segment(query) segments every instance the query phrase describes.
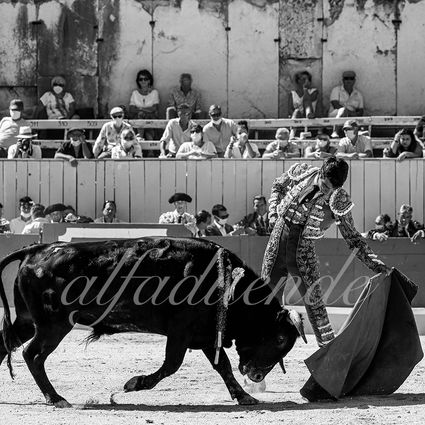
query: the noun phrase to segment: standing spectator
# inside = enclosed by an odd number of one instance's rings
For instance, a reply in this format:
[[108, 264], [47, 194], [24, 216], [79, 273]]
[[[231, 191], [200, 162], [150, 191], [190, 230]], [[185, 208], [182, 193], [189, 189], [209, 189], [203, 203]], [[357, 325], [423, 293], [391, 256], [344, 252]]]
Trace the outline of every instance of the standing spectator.
[[121, 132], [120, 139], [120, 143], [116, 145], [112, 148], [111, 155], [111, 159], [129, 159], [140, 158], [142, 157], [137, 155], [137, 146], [141, 147], [137, 141], [136, 136], [132, 129], [126, 129]]
[[423, 147], [419, 141], [416, 138], [413, 131], [410, 129], [403, 129], [397, 132], [391, 145], [389, 148], [385, 148], [383, 152], [383, 156], [389, 158], [397, 158], [398, 161], [402, 161], [408, 158], [423, 158]]
[[187, 208], [187, 203], [192, 202], [192, 198], [185, 193], [176, 193], [168, 199], [169, 204], [174, 204], [176, 210], [163, 213], [159, 218], [159, 223], [164, 224], [184, 224], [194, 233], [195, 224], [195, 220], [194, 216], [186, 212]]
[[71, 165], [77, 165], [77, 159], [88, 159], [93, 158], [92, 146], [86, 140], [84, 134], [84, 130], [79, 128], [69, 128], [68, 135], [71, 141], [64, 142], [58, 149], [55, 154], [55, 159], [63, 159], [69, 161]]
[[33, 203], [32, 199], [28, 196], [25, 196], [19, 199], [19, 205], [20, 215], [10, 221], [10, 229], [12, 233], [21, 234], [26, 224], [28, 224], [31, 220], [31, 207]]
[[253, 198], [253, 212], [244, 217], [238, 224], [244, 228], [244, 232], [249, 235], [253, 235], [264, 236], [269, 234], [268, 227], [269, 229], [269, 221], [268, 216], [267, 203], [265, 197], [261, 195], [258, 195]]
[[102, 216], [94, 220], [94, 223], [121, 223], [121, 221], [116, 217], [116, 213], [117, 209], [115, 201], [109, 200], [108, 200], [104, 202], [102, 209]]
[[279, 128], [276, 132], [275, 138], [276, 140], [268, 144], [264, 153], [263, 154], [263, 158], [268, 159], [281, 159], [299, 157], [300, 153], [298, 146], [293, 142], [289, 139], [290, 133], [287, 128]]
[[168, 106], [166, 112], [166, 117], [168, 120], [176, 117], [176, 112], [181, 104], [185, 104], [189, 105], [193, 119], [197, 119], [201, 118], [202, 111], [201, 102], [201, 97], [200, 93], [196, 90], [192, 88], [192, 78], [191, 74], [187, 73], [183, 73], [180, 77], [180, 87], [176, 87], [172, 89], [168, 101]]
[[[119, 107], [113, 107], [110, 112], [111, 120], [103, 125], [93, 147], [94, 157], [100, 159], [111, 158], [112, 148], [120, 143], [121, 135], [123, 131], [128, 129], [132, 130], [132, 126], [128, 123], [124, 121], [124, 112], [123, 108], [118, 106]], [[136, 144], [136, 155], [142, 157], [142, 153], [140, 145]]]
[[177, 109], [178, 118], [170, 119], [160, 140], [160, 157], [162, 158], [166, 157], [171, 158], [175, 157], [178, 150], [183, 143], [191, 141], [190, 130], [190, 124], [192, 124], [191, 117], [191, 110], [189, 104], [180, 104]]
[[203, 131], [202, 126], [193, 122], [190, 127], [190, 131], [191, 141], [183, 143], [180, 147], [175, 158], [180, 159], [209, 159], [213, 158], [217, 156], [216, 149], [213, 143], [204, 141], [203, 138]]
[[50, 223], [49, 219], [45, 218], [44, 210], [45, 210], [44, 206], [40, 204], [33, 204], [31, 208], [31, 221], [25, 225], [24, 229], [22, 230], [22, 234], [39, 234], [43, 227], [44, 223]]
[[36, 137], [36, 135], [33, 135], [30, 126], [24, 126], [19, 128], [19, 132], [17, 136], [17, 143], [9, 147], [8, 152], [8, 159], [42, 159], [42, 152], [40, 146], [32, 144], [32, 138]]
[[50, 205], [44, 209], [44, 216], [52, 223], [60, 223], [64, 222], [65, 214], [67, 208], [64, 204], [60, 203]]
[[4, 218], [3, 217], [3, 205], [4, 204], [0, 203], [0, 233], [5, 233], [10, 232], [10, 225], [9, 221]]
[[223, 158], [226, 148], [230, 142], [232, 136], [236, 136], [237, 132], [237, 128], [236, 124], [233, 120], [224, 118], [222, 116], [222, 111], [220, 105], [211, 105], [209, 109], [209, 114], [211, 121], [205, 125], [203, 130], [204, 136], [204, 140], [211, 142], [215, 145], [217, 153], [219, 158]]
[[288, 100], [288, 110], [291, 118], [293, 119], [306, 118], [311, 119], [315, 118], [315, 113], [318, 96], [318, 88], [311, 88], [312, 76], [308, 71], [303, 71], [295, 73], [295, 90], [292, 90]]
[[[158, 119], [159, 109], [159, 95], [157, 90], [153, 88], [154, 82], [152, 74], [148, 70], [144, 69], [137, 72], [136, 82], [138, 89], [134, 90], [131, 95], [129, 107], [129, 114], [130, 118], [141, 119]], [[139, 135], [147, 140], [154, 140], [155, 136], [155, 133], [153, 129], [139, 129], [138, 131]]]
[[195, 237], [205, 237], [206, 235], [206, 231], [207, 227], [211, 225], [211, 215], [208, 211], [204, 210], [200, 210], [195, 216], [196, 228], [195, 234]]
[[425, 115], [423, 115], [418, 122], [414, 130], [414, 135], [420, 140], [424, 143], [425, 143]]
[[248, 136], [249, 132], [248, 125], [247, 121], [242, 120], [237, 123], [237, 132], [236, 137], [232, 136], [229, 144], [226, 149], [224, 156], [226, 158], [256, 158], [261, 157], [261, 155], [256, 144], [254, 143], [250, 143]]
[[10, 101], [9, 110], [10, 116], [2, 118], [0, 122], [0, 158], [7, 158], [7, 150], [9, 147], [17, 142], [17, 136], [21, 127], [26, 127], [30, 125], [26, 120], [22, 118], [22, 112], [24, 108], [24, 104], [22, 100], [18, 99], [14, 99]]
[[344, 124], [343, 129], [346, 136], [340, 140], [337, 151], [336, 156], [338, 157], [352, 159], [367, 158], [373, 157], [373, 152], [372, 147], [371, 140], [369, 136], [359, 134], [359, 128], [358, 123], [354, 120], [347, 120]]
[[370, 230], [363, 236], [369, 239], [376, 240], [382, 242], [387, 240], [392, 234], [394, 226], [389, 215], [387, 214], [381, 214], [376, 217], [375, 222], [375, 228]]
[[[342, 75], [342, 84], [333, 88], [330, 97], [330, 102], [331, 104], [329, 112], [329, 117], [339, 118], [346, 117], [363, 116], [364, 110], [364, 102], [362, 94], [354, 87], [356, 79], [356, 75], [354, 71], [344, 71]], [[334, 130], [331, 137], [336, 139], [338, 136], [337, 126], [334, 126]]]
[[227, 236], [238, 235], [244, 232], [244, 228], [240, 226], [236, 226], [235, 228], [227, 223], [229, 215], [225, 206], [221, 204], [217, 204], [213, 206], [212, 211], [213, 221], [211, 225], [207, 227], [205, 232], [207, 236]]
[[320, 159], [327, 158], [336, 154], [337, 150], [335, 147], [331, 146], [329, 135], [322, 133], [317, 135], [315, 145], [314, 147], [308, 146], [305, 151], [305, 158], [314, 159]]

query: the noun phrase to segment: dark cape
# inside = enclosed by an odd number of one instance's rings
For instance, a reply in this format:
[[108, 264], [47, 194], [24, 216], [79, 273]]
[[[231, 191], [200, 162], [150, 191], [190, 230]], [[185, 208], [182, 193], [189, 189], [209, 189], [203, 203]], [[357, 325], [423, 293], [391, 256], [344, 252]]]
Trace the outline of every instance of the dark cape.
[[337, 337], [312, 355], [305, 362], [315, 381], [333, 397], [369, 395], [389, 395], [400, 387], [423, 356], [419, 335], [411, 306], [411, 302], [416, 294], [418, 287], [394, 267], [389, 275], [379, 274], [370, 279]]

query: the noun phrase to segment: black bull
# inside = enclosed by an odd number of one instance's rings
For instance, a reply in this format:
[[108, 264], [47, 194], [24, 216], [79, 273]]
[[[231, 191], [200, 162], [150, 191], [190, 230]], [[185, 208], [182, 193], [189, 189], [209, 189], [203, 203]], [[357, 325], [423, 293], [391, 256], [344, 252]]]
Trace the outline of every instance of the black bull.
[[[274, 366], [291, 350], [298, 336], [304, 336], [301, 319], [297, 313], [283, 309], [270, 288], [234, 254], [211, 242], [193, 239], [145, 238], [141, 239], [79, 243], [59, 243], [35, 245], [10, 254], [0, 262], [0, 276], [6, 265], [16, 260], [20, 261], [14, 287], [14, 300], [17, 317], [13, 325], [3, 285], [0, 278], [0, 293], [4, 306], [3, 342], [0, 346], [0, 364], [6, 357], [12, 377], [11, 352], [30, 339], [22, 354], [30, 371], [48, 403], [61, 407], [71, 406], [54, 389], [45, 372], [44, 362], [76, 323], [94, 327], [88, 340], [95, 340], [102, 335], [129, 331], [155, 333], [167, 336], [165, 360], [162, 366], [153, 374], [134, 376], [124, 386], [124, 391], [135, 391], [152, 388], [162, 379], [176, 372], [182, 364], [187, 349], [201, 349], [223, 379], [232, 397], [237, 399], [240, 404], [252, 404], [258, 402], [244, 391], [234, 377], [228, 357], [223, 349], [231, 346], [234, 339], [240, 360], [239, 369], [253, 381], [260, 382]], [[233, 270], [243, 271], [243, 276], [236, 284], [226, 312], [224, 336], [217, 363], [217, 320], [223, 321], [223, 316], [216, 315], [223, 296], [218, 285], [223, 267], [228, 277]], [[220, 251], [224, 262], [217, 261]]]

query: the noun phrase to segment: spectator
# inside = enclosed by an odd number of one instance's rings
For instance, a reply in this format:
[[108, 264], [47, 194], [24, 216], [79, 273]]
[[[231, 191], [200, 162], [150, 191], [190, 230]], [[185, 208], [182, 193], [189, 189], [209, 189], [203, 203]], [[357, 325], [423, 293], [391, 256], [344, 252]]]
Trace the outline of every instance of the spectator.
[[44, 216], [52, 223], [60, 223], [64, 222], [65, 212], [67, 208], [64, 204], [60, 203], [50, 205], [44, 209]]
[[250, 143], [248, 136], [249, 132], [248, 125], [247, 121], [242, 120], [237, 123], [237, 132], [236, 137], [232, 136], [229, 144], [226, 149], [224, 156], [226, 158], [254, 158], [261, 157], [261, 155], [256, 144], [254, 143]]
[[166, 112], [166, 118], [169, 120], [176, 117], [176, 112], [181, 104], [185, 104], [189, 105], [193, 119], [197, 119], [201, 118], [202, 111], [201, 102], [201, 97], [200, 93], [196, 90], [192, 88], [192, 78], [191, 74], [187, 73], [183, 73], [180, 77], [180, 87], [176, 87], [171, 91], [168, 102], [168, 106]]
[[402, 204], [397, 215], [398, 218], [395, 222], [393, 230], [391, 234], [392, 237], [405, 237], [412, 238], [416, 234], [418, 230], [423, 230], [423, 226], [417, 221], [413, 221], [413, 208], [407, 204]]
[[336, 156], [341, 158], [356, 159], [369, 157], [373, 157], [373, 154], [371, 140], [369, 136], [359, 134], [359, 126], [355, 120], [347, 120], [344, 124], [343, 129], [346, 136], [340, 140], [337, 151]]
[[176, 193], [168, 199], [169, 204], [174, 204], [176, 210], [163, 213], [159, 218], [159, 223], [164, 224], [183, 224], [187, 227], [195, 234], [195, 217], [192, 215], [186, 212], [187, 208], [187, 203], [193, 202], [191, 197], [185, 193]]
[[32, 144], [32, 138], [37, 137], [32, 132], [31, 127], [27, 126], [23, 126], [19, 128], [19, 132], [17, 136], [17, 143], [9, 147], [8, 152], [8, 159], [42, 159], [42, 152], [40, 146]]
[[3, 204], [0, 203], [0, 233], [5, 233], [10, 232], [10, 225], [9, 221], [4, 218], [3, 217]]
[[419, 141], [416, 138], [413, 131], [409, 129], [403, 129], [397, 132], [391, 145], [389, 148], [385, 148], [383, 152], [383, 156], [389, 158], [397, 158], [398, 161], [402, 161], [408, 158], [423, 158], [423, 147]]
[[244, 232], [244, 228], [239, 225], [235, 228], [227, 223], [229, 215], [225, 206], [221, 204], [217, 204], [213, 206], [212, 211], [213, 220], [212, 224], [207, 227], [205, 232], [207, 236], [227, 236], [238, 235]]
[[321, 159], [336, 155], [337, 149], [330, 144], [330, 139], [328, 135], [323, 133], [319, 133], [316, 138], [315, 147], [308, 146], [305, 151], [305, 158], [314, 159]]
[[33, 203], [32, 199], [28, 196], [25, 196], [19, 199], [19, 204], [20, 216], [15, 218], [10, 221], [10, 229], [12, 233], [18, 234], [22, 233], [25, 226], [27, 224], [31, 221], [31, 207]]
[[195, 236], [198, 237], [205, 237], [206, 235], [206, 229], [210, 224], [211, 226], [211, 215], [208, 211], [204, 210], [200, 210], [195, 216], [196, 227]]
[[388, 239], [388, 237], [392, 236], [392, 231], [393, 233], [394, 226], [389, 215], [387, 214], [381, 214], [376, 217], [375, 222], [375, 228], [370, 230], [363, 236], [369, 239], [376, 240], [382, 242]]
[[292, 90], [288, 100], [288, 109], [291, 119], [306, 118], [311, 119], [315, 118], [315, 113], [318, 96], [318, 88], [311, 88], [312, 76], [308, 71], [303, 71], [295, 73], [295, 90]]
[[253, 235], [264, 236], [270, 234], [268, 230], [269, 226], [269, 221], [268, 217], [267, 204], [265, 197], [261, 195], [258, 195], [253, 198], [253, 212], [244, 217], [238, 224], [244, 228], [244, 233], [249, 235]]
[[211, 121], [205, 125], [203, 130], [204, 136], [204, 140], [211, 142], [214, 144], [219, 158], [223, 158], [227, 146], [230, 142], [232, 136], [236, 136], [237, 132], [237, 126], [233, 120], [222, 118], [222, 111], [220, 105], [211, 105], [209, 109], [209, 114]]
[[102, 216], [94, 220], [94, 223], [121, 223], [121, 221], [116, 217], [116, 213], [117, 209], [115, 201], [109, 200], [108, 200], [104, 202], [102, 209]]
[[50, 223], [49, 219], [45, 218], [45, 212], [44, 214], [45, 209], [43, 205], [39, 204], [33, 204], [31, 208], [31, 221], [25, 225], [24, 229], [22, 230], [22, 234], [39, 234], [43, 227], [44, 223]]
[[414, 135], [420, 140], [424, 143], [425, 143], [425, 115], [421, 117], [416, 126], [414, 130]]
[[111, 155], [111, 159], [128, 159], [141, 158], [141, 156], [138, 156], [136, 152], [137, 146], [141, 147], [137, 141], [136, 136], [132, 129], [126, 129], [121, 132], [120, 137], [120, 143], [116, 145], [112, 148]]
[[[103, 125], [93, 147], [94, 157], [100, 159], [111, 158], [112, 148], [120, 143], [121, 134], [124, 130], [131, 129], [132, 131], [132, 126], [128, 123], [124, 121], [124, 112], [123, 108], [118, 106], [119, 107], [113, 107], [110, 112], [111, 120]], [[135, 155], [142, 157], [142, 153], [140, 145], [136, 144], [136, 151]]]
[[[159, 95], [157, 90], [152, 87], [154, 82], [152, 74], [148, 70], [144, 69], [137, 73], [136, 82], [138, 89], [133, 91], [131, 95], [129, 107], [129, 114], [130, 118], [141, 119], [158, 119], [159, 107]], [[139, 129], [138, 134], [148, 140], [154, 140], [155, 136], [155, 131], [152, 129]]]
[[80, 118], [75, 113], [75, 101], [72, 95], [65, 90], [66, 84], [66, 80], [61, 76], [56, 76], [52, 78], [51, 83], [52, 90], [44, 93], [40, 99], [39, 110], [44, 108], [48, 119], [71, 119]]
[[289, 130], [285, 128], [278, 128], [275, 136], [276, 140], [268, 144], [264, 153], [263, 154], [263, 158], [268, 159], [279, 159], [299, 157], [300, 155], [299, 149], [297, 145], [289, 139]]
[[91, 144], [88, 143], [85, 138], [85, 133], [83, 129], [77, 128], [69, 128], [68, 134], [70, 141], [63, 142], [61, 146], [57, 150], [55, 154], [55, 159], [63, 159], [69, 161], [71, 165], [77, 165], [77, 159], [88, 159], [93, 158], [93, 153]]
[[7, 158], [7, 153], [6, 149], [17, 142], [17, 136], [21, 127], [26, 127], [30, 125], [26, 120], [22, 118], [22, 112], [24, 108], [24, 104], [22, 100], [18, 99], [14, 99], [10, 101], [9, 110], [10, 116], [2, 118], [0, 122], [0, 158]]
[[188, 104], [180, 104], [177, 109], [178, 118], [173, 118], [168, 122], [160, 141], [160, 157], [165, 158], [163, 157], [171, 158], [175, 157], [178, 150], [182, 144], [191, 140], [190, 131], [191, 117], [191, 111]]
[[76, 215], [77, 214], [74, 208], [70, 205], [69, 204], [63, 212], [64, 218], [64, 222], [71, 223], [88, 223], [93, 222], [93, 219], [89, 217]]
[[204, 141], [203, 138], [203, 132], [202, 126], [193, 122], [190, 127], [190, 131], [191, 141], [183, 143], [180, 147], [175, 158], [180, 159], [210, 159], [216, 157], [217, 155], [216, 149], [213, 143]]
[[[356, 79], [356, 75], [354, 71], [345, 71], [342, 75], [342, 84], [333, 88], [330, 97], [330, 104], [329, 117], [339, 118], [346, 117], [363, 116], [364, 110], [364, 103], [362, 94], [356, 89], [354, 87]], [[337, 126], [334, 126], [334, 130], [331, 137], [336, 139], [338, 136]]]

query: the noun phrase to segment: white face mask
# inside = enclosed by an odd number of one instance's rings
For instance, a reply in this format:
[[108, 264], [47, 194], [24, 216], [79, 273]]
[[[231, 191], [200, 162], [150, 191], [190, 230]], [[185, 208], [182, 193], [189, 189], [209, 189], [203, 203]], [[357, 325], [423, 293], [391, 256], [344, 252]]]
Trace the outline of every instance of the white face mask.
[[21, 214], [21, 218], [22, 217], [26, 219], [30, 218], [31, 217], [31, 213], [29, 212], [30, 213], [21, 212], [20, 216]]
[[81, 144], [81, 140], [79, 139], [71, 139], [71, 144], [74, 146], [79, 146]]
[[221, 124], [222, 120], [222, 118], [221, 118], [214, 120], [213, 118], [213, 122], [216, 126], [217, 125]]
[[191, 135], [191, 139], [194, 143], [198, 143], [200, 142], [202, 138], [202, 134], [200, 133], [192, 133]]
[[218, 218], [217, 216], [216, 220], [219, 225], [224, 226], [226, 224], [227, 224], [228, 219], [226, 218]]
[[121, 126], [123, 122], [123, 118], [113, 118], [113, 120], [116, 126], [120, 127]]
[[346, 130], [345, 133], [346, 137], [347, 137], [351, 140], [353, 140], [355, 137], [355, 131], [353, 130]]
[[326, 147], [328, 142], [324, 140], [318, 140], [317, 142], [317, 146], [320, 148], [324, 148]]
[[13, 121], [14, 120], [19, 120], [21, 117], [21, 111], [15, 110], [10, 110], [10, 115]]
[[62, 93], [63, 89], [63, 87], [59, 86], [55, 86], [57, 85], [53, 86], [53, 91], [57, 94], [58, 94]]

